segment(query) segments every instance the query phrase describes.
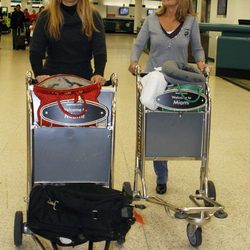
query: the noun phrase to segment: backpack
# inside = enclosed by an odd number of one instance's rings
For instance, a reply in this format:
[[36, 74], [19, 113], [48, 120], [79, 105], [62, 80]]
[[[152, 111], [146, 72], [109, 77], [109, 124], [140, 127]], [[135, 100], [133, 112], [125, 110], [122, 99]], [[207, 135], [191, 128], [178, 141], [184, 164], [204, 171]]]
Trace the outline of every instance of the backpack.
[[27, 226], [32, 232], [45, 238], [51, 241], [51, 243], [63, 246], [75, 246], [86, 242], [111, 241], [124, 241], [125, 237], [135, 220], [133, 216], [133, 208], [130, 204], [132, 201], [131, 197], [120, 191], [93, 184], [75, 184], [57, 185], [35, 185], [31, 192], [27, 214]]

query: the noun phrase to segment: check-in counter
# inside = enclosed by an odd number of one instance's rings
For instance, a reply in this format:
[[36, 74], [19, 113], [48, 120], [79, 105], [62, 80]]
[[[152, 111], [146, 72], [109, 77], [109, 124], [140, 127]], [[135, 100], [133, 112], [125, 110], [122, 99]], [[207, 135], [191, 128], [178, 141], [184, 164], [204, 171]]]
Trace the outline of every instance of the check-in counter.
[[133, 33], [134, 23], [134, 19], [122, 18], [105, 18], [103, 19], [105, 30], [105, 32], [110, 33]]

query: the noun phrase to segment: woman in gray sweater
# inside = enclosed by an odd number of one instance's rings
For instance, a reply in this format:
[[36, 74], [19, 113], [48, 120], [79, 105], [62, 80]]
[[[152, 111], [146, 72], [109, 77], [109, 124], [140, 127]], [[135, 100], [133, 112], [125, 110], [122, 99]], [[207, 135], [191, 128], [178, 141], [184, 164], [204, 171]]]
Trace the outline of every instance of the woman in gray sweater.
[[[201, 45], [200, 36], [199, 25], [196, 19], [192, 5], [192, 0], [162, 0], [162, 4], [161, 8], [151, 15], [146, 18], [134, 44], [131, 59], [131, 63], [128, 70], [134, 75], [136, 65], [138, 65], [140, 56], [149, 39], [150, 42], [150, 50], [145, 72], [149, 72], [153, 71], [155, 67], [160, 67], [165, 61], [172, 60], [179, 62], [188, 63], [188, 46], [191, 41], [192, 53], [199, 69], [202, 71], [208, 66], [204, 63], [205, 58], [204, 51]], [[159, 194], [164, 194], [167, 190], [168, 168], [166, 161], [154, 161], [154, 169], [157, 176], [157, 181], [156, 192]]]

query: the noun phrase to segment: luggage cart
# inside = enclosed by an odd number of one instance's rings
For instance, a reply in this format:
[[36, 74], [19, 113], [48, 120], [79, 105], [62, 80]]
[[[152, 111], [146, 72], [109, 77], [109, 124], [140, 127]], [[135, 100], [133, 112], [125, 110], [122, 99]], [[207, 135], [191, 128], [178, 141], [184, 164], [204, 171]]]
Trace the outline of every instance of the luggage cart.
[[[143, 199], [163, 206], [169, 211], [173, 211], [176, 219], [187, 219], [187, 236], [191, 245], [196, 247], [202, 244], [202, 225], [208, 222], [213, 215], [218, 218], [226, 218], [227, 214], [224, 210], [224, 206], [216, 201], [216, 192], [214, 183], [208, 179], [208, 168], [209, 148], [210, 130], [211, 108], [211, 102], [209, 90], [209, 73], [207, 71], [205, 92], [199, 96], [191, 90], [186, 90], [183, 98], [176, 87], [169, 85], [168, 89], [161, 95], [156, 98], [159, 108], [155, 111], [147, 109], [140, 101], [140, 95], [142, 90], [141, 79], [145, 74], [141, 73], [140, 66], [136, 67], [136, 80], [137, 88], [136, 99], [137, 105], [136, 116], [137, 128], [136, 153], [133, 194], [134, 199]], [[193, 159], [201, 161], [200, 176], [200, 186], [194, 195], [188, 196], [196, 206], [194, 207], [178, 207], [158, 197], [148, 195], [146, 187], [145, 172], [145, 160], [168, 160], [170, 159]], [[138, 181], [141, 181], [141, 189], [138, 188]], [[188, 102], [184, 98], [191, 100]]]
[[[34, 185], [41, 184], [54, 184], [93, 183], [107, 187], [113, 188], [113, 174], [114, 154], [115, 132], [116, 108], [116, 91], [118, 83], [118, 79], [116, 73], [112, 74], [108, 83], [113, 87], [103, 87], [98, 98], [99, 104], [93, 108], [95, 114], [90, 116], [90, 122], [86, 114], [83, 121], [79, 119], [83, 124], [86, 119], [86, 124], [93, 124], [93, 119], [97, 121], [95, 126], [79, 126], [74, 123], [59, 127], [51, 127], [39, 126], [37, 112], [40, 102], [34, 93], [34, 86], [31, 72], [27, 72], [26, 76], [27, 94], [27, 143], [28, 147], [27, 162], [28, 167], [27, 176], [27, 196], [28, 198], [30, 193]], [[32, 233], [23, 220], [23, 211], [17, 211], [15, 215], [14, 230], [14, 243], [17, 247], [22, 245], [22, 238], [23, 234], [31, 235], [41, 248], [45, 249], [42, 243], [36, 235]], [[132, 198], [132, 190], [129, 182], [124, 182], [123, 187], [123, 192], [131, 192]], [[61, 119], [57, 117], [52, 108], [50, 113], [56, 116], [48, 118], [50, 119]], [[56, 245], [51, 243], [53, 249], [58, 249]], [[26, 202], [30, 202], [27, 198]], [[95, 149], [95, 154], [92, 153]]]

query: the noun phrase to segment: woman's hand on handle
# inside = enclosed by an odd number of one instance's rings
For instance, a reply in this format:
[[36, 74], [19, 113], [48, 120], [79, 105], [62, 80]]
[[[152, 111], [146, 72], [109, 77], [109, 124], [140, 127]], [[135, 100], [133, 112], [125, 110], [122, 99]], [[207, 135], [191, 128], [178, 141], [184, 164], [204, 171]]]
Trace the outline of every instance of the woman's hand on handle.
[[210, 72], [211, 71], [211, 67], [210, 69], [209, 65], [202, 61], [198, 61], [200, 62], [197, 62], [197, 66], [202, 73], [207, 73], [207, 71]]
[[135, 62], [132, 62], [129, 66], [128, 70], [134, 75], [136, 74], [136, 67], [138, 64], [139, 66], [138, 61], [133, 61]]
[[95, 84], [98, 83], [102, 85], [105, 85], [103, 84], [107, 81], [106, 80], [103, 76], [99, 75], [93, 75], [91, 78], [91, 82]]
[[51, 76], [49, 75], [38, 75], [36, 78], [37, 82], [39, 83], [43, 81], [49, 77]]

